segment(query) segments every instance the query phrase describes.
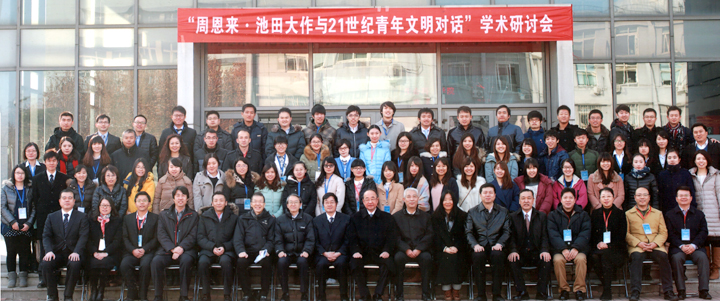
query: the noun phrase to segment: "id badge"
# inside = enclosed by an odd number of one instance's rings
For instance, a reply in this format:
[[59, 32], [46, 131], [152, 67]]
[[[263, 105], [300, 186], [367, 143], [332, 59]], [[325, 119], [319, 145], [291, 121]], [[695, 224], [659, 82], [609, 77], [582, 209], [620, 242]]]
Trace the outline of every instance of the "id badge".
[[603, 233], [603, 242], [607, 244], [611, 243], [611, 231], [607, 231]]
[[285, 176], [281, 176], [280, 179], [282, 182], [286, 182], [286, 178], [288, 177]]
[[320, 174], [319, 170], [318, 172], [317, 170], [315, 173], [315, 181], [317, 181], [318, 177], [319, 179]]
[[102, 238], [101, 240], [100, 238], [98, 249], [100, 251], [104, 251], [106, 247], [104, 238]]
[[244, 210], [250, 210], [251, 208], [251, 199], [245, 198], [244, 200], [243, 198], [244, 206]]
[[583, 181], [587, 182], [589, 178], [589, 175], [587, 170], [581, 170], [581, 177]]
[[18, 208], [18, 211], [19, 219], [24, 220], [22, 219], [27, 219], [27, 209], [25, 208]]
[[139, 248], [142, 248], [142, 235], [140, 235], [142, 234], [138, 235], [138, 244], [137, 244]]
[[402, 183], [404, 181], [403, 178], [404, 173], [403, 172], [399, 172], [398, 175], [399, 179], [399, 183]]
[[647, 223], [643, 223], [645, 224], [642, 224], [644, 232], [644, 234], [648, 235], [652, 234], [652, 231], [650, 225]]
[[681, 229], [681, 240], [687, 242], [691, 241], [690, 240], [690, 229]]
[[79, 207], [77, 208], [79, 212], [85, 213], [85, 208], [83, 207]]
[[356, 202], [356, 212], [359, 212], [360, 210], [360, 203], [358, 202]]
[[563, 230], [563, 238], [565, 242], [571, 242], [572, 240], [572, 230], [570, 229], [567, 229]]
[[388, 212], [386, 213], [390, 213], [390, 207], [391, 206], [387, 205], [383, 207], [383, 211]]

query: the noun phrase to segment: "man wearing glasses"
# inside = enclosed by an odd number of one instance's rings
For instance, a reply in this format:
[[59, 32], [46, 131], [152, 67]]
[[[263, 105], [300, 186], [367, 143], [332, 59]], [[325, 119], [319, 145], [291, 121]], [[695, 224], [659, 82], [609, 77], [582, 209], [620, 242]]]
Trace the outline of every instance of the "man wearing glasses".
[[95, 122], [95, 126], [98, 131], [85, 137], [85, 146], [87, 146], [90, 140], [93, 136], [97, 135], [101, 137], [105, 143], [108, 154], [111, 154], [115, 151], [121, 148], [121, 143], [120, 138], [109, 133], [110, 119], [109, 115], [103, 114], [97, 116]]
[[145, 150], [148, 155], [145, 159], [151, 167], [155, 165], [158, 159], [159, 152], [158, 145], [156, 137], [151, 134], [145, 132], [147, 125], [147, 118], [143, 115], [136, 115], [133, 121], [133, 129], [136, 135], [135, 142], [136, 146], [141, 149]]

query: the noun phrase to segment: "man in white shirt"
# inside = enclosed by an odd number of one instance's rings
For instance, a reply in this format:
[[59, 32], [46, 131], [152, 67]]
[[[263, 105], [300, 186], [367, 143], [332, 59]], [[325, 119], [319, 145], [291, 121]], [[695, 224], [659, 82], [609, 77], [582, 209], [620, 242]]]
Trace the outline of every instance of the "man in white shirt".
[[87, 146], [91, 138], [95, 135], [102, 137], [105, 144], [108, 154], [112, 154], [116, 150], [121, 148], [121, 143], [120, 138], [109, 133], [110, 121], [111, 121], [109, 116], [105, 114], [101, 114], [95, 118], [95, 126], [98, 131], [85, 137], [85, 146]]

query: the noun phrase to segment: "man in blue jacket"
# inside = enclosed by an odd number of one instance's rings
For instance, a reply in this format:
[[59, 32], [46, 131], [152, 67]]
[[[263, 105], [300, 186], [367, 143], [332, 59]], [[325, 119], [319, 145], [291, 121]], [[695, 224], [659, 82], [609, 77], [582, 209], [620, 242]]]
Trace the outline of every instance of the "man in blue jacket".
[[539, 155], [539, 161], [541, 165], [541, 169], [540, 172], [544, 174], [554, 181], [562, 176], [561, 162], [569, 157], [567, 153], [563, 147], [559, 145], [558, 133], [552, 129], [545, 133], [545, 140], [547, 147], [547, 149]]
[[494, 147], [496, 137], [505, 135], [512, 144], [510, 149], [519, 152], [524, 136], [522, 129], [518, 126], [510, 123], [509, 120], [511, 115], [511, 111], [509, 107], [505, 105], [501, 105], [496, 110], [496, 117], [499, 124], [489, 129], [488, 134], [488, 143], [486, 143], [486, 151], [492, 151]]
[[524, 138], [531, 138], [535, 143], [537, 148], [537, 152], [540, 153], [544, 151], [547, 147], [545, 143], [544, 138], [545, 131], [542, 125], [543, 119], [544, 121], [542, 114], [538, 111], [534, 110], [529, 112], [527, 116], [529, 125], [529, 129], [527, 131], [524, 135]]

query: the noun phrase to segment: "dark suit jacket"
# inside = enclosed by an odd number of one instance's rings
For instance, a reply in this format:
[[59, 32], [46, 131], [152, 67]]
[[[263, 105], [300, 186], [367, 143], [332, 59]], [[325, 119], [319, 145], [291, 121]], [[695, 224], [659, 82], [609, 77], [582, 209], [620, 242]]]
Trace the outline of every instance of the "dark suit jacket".
[[[109, 155], [110, 154], [111, 154], [122, 147], [122, 143], [119, 137], [113, 135], [109, 133], [107, 135], [107, 140], [106, 149]], [[93, 136], [98, 135], [98, 133], [96, 132], [87, 136], [86, 137], [84, 143], [88, 150], [92, 151], [91, 147], [87, 147], [90, 140]]]
[[350, 221], [350, 217], [343, 213], [337, 211], [332, 225], [329, 223], [326, 212], [314, 218], [313, 224], [314, 226], [317, 253], [320, 257], [324, 252], [338, 252], [344, 255], [349, 255], [347, 250], [348, 240], [346, 234]]
[[389, 213], [376, 209], [372, 218], [364, 207], [358, 212], [353, 214], [350, 219], [350, 224], [348, 228], [348, 245], [351, 254], [358, 252], [366, 256], [377, 256], [383, 252], [387, 252], [392, 255], [395, 249], [398, 237], [395, 220]]
[[[105, 226], [105, 253], [112, 257], [119, 258], [123, 250], [124, 250], [122, 238], [122, 219], [119, 217], [111, 217], [109, 222]], [[90, 255], [98, 251], [100, 239], [102, 239], [103, 235], [100, 223], [95, 219], [89, 219], [90, 236], [87, 245], [87, 253]]]
[[549, 242], [547, 230], [547, 215], [543, 212], [533, 208], [530, 219], [530, 232], [528, 233], [525, 223], [523, 210], [519, 210], [510, 214], [510, 219], [511, 237], [508, 244], [510, 253], [516, 252], [522, 255], [528, 252], [536, 253], [549, 252]]
[[42, 242], [46, 253], [53, 251], [57, 256], [68, 250], [83, 256], [89, 235], [89, 223], [85, 214], [74, 209], [70, 215], [67, 234], [65, 234], [63, 223], [63, 213], [61, 209], [48, 215], [47, 220], [44, 225], [44, 229], [42, 238]]
[[[682, 251], [678, 246], [685, 244], [694, 244], [698, 247], [698, 251], [705, 252], [705, 242], [708, 236], [708, 231], [707, 222], [704, 213], [691, 205], [684, 222], [683, 214], [678, 205], [665, 214], [665, 220], [668, 233], [668, 238], [667, 240], [670, 244], [669, 252], [671, 255]], [[690, 229], [690, 241], [682, 241], [681, 230], [684, 228]]]
[[61, 209], [59, 202], [61, 191], [67, 187], [67, 183], [68, 177], [64, 174], [58, 171], [56, 172], [53, 186], [49, 183], [47, 171], [35, 174], [36, 175], [32, 180], [33, 189], [34, 191], [32, 200], [34, 208], [36, 208], [36, 213], [37, 229], [44, 230], [44, 225], [49, 214]]
[[132, 256], [132, 251], [138, 248], [138, 235], [142, 233], [143, 237], [142, 247], [145, 251], [145, 254], [151, 254], [151, 252], [155, 252], [159, 244], [156, 235], [157, 235], [158, 215], [149, 211], [146, 218], [147, 220], [143, 226], [142, 230], [138, 234], [137, 221], [137, 212], [135, 212], [124, 216], [123, 221], [123, 239], [125, 251], [125, 254]]

